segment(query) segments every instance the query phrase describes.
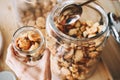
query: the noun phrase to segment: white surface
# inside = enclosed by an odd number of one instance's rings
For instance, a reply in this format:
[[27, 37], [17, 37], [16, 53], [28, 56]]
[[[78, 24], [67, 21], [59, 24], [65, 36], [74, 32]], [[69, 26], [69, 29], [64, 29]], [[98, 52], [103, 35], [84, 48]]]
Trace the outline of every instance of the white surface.
[[0, 32], [0, 55], [1, 55], [3, 44], [3, 39], [1, 31]]
[[0, 72], [0, 80], [16, 80], [15, 76], [12, 72], [6, 71], [2, 71], [4, 72]]

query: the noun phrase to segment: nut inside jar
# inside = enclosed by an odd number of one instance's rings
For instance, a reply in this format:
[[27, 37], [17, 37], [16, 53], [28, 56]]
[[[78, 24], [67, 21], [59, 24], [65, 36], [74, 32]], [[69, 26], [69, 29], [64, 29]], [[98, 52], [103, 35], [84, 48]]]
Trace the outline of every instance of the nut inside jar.
[[23, 27], [19, 29], [15, 32], [15, 33], [13, 37], [13, 45], [14, 49], [19, 53], [16, 53], [16, 57], [20, 60], [29, 64], [30, 62], [34, 62], [37, 61], [42, 57], [43, 53], [43, 52], [45, 48], [44, 38], [42, 34], [37, 28], [31, 27]]
[[[79, 80], [88, 78], [94, 71], [95, 67], [96, 69], [97, 64], [99, 61], [100, 56], [102, 49], [103, 46], [101, 45], [105, 38], [105, 35], [101, 36], [98, 38], [91, 40], [78, 42], [74, 42], [72, 41], [68, 42], [62, 39], [53, 31], [48, 28], [50, 31], [49, 35], [50, 37], [49, 39], [48, 37], [48, 42], [52, 41], [53, 45], [52, 43], [49, 47], [52, 51], [52, 56], [51, 60], [52, 65], [57, 66], [58, 69], [56, 69], [55, 72], [53, 70], [53, 74], [61, 75], [59, 76], [63, 79], [61, 80]], [[75, 24], [64, 26], [63, 26], [56, 22], [55, 23], [57, 27], [60, 31], [66, 35], [71, 37], [80, 39], [84, 38], [90, 38], [95, 36], [101, 32], [102, 32], [102, 28], [106, 27], [102, 25], [101, 25], [97, 22], [87, 21], [82, 23], [79, 21], [75, 22]], [[52, 66], [54, 70], [56, 68]], [[50, 44], [49, 42], [48, 46]]]
[[18, 38], [15, 40], [15, 44], [18, 49], [22, 51], [28, 52], [36, 49], [39, 47], [41, 40], [41, 39], [38, 33], [33, 31], [27, 31], [27, 32], [20, 34]]
[[62, 22], [60, 24], [57, 20], [57, 18], [55, 18], [55, 27], [56, 25], [58, 29], [63, 33], [71, 37], [80, 39], [85, 38], [90, 38], [96, 36], [97, 34], [102, 32], [105, 26], [100, 24], [100, 22], [95, 22], [88, 20], [83, 22], [83, 21], [78, 20], [74, 23], [69, 25], [63, 25], [65, 19], [64, 18], [60, 21]]

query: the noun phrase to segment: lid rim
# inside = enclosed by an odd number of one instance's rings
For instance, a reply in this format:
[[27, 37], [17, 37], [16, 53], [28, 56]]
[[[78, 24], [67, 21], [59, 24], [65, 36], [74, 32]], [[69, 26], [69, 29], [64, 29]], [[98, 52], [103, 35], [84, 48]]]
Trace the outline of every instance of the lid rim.
[[120, 34], [118, 30], [116, 29], [118, 26], [119, 23], [120, 25], [120, 21], [118, 21], [117, 17], [114, 13], [110, 12], [108, 13], [109, 25], [110, 29], [112, 33], [112, 35], [119, 44], [120, 44]]

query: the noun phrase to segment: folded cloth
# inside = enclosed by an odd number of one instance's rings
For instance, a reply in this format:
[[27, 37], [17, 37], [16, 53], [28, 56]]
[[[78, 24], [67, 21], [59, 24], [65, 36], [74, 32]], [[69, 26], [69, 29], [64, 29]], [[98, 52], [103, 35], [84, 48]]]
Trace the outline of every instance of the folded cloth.
[[3, 43], [3, 39], [1, 31], [0, 32], [0, 56], [2, 52]]

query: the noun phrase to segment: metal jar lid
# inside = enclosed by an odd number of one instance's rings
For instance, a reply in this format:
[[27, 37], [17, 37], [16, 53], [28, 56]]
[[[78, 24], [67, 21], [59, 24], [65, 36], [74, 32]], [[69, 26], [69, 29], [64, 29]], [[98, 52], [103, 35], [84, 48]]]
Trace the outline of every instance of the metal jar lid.
[[109, 22], [109, 26], [113, 36], [120, 45], [120, 21], [119, 17], [117, 17], [114, 13], [110, 12], [111, 13], [108, 13]]

